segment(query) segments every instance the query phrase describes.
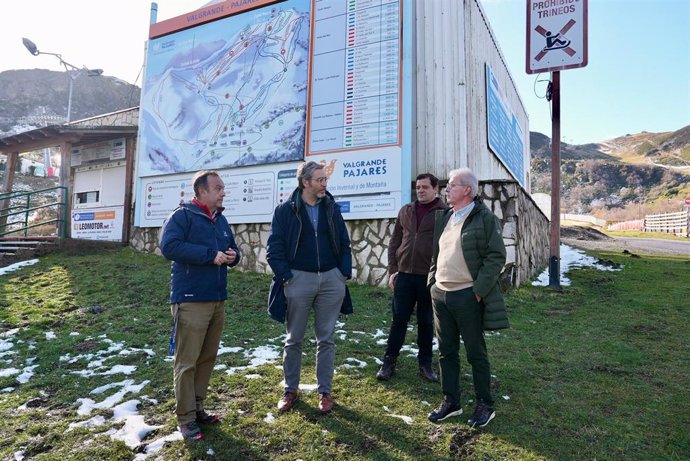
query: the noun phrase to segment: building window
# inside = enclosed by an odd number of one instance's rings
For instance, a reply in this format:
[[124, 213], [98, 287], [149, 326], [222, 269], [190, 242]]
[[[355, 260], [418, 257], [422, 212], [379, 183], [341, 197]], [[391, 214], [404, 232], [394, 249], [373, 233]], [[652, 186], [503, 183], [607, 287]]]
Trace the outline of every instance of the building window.
[[82, 192], [76, 193], [76, 204], [82, 204], [99, 203], [99, 191], [89, 191], [87, 192]]

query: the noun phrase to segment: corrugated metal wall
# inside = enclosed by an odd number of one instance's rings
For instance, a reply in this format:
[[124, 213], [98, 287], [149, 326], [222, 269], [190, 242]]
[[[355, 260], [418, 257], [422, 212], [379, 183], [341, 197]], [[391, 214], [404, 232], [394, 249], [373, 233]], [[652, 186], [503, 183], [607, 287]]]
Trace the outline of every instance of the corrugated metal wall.
[[[415, 162], [412, 173], [431, 172], [440, 178], [447, 179], [447, 173], [453, 168], [468, 167], [475, 171], [481, 180], [502, 179], [512, 179], [511, 175], [489, 149], [487, 145], [485, 63], [489, 64], [525, 132], [526, 151], [529, 156], [528, 118], [478, 0], [416, 0], [415, 6], [416, 62], [415, 69], [416, 87], [416, 98]], [[524, 167], [529, 171], [529, 157]]]
[[416, 163], [413, 168], [413, 178], [421, 172], [430, 172], [441, 178], [446, 178], [447, 172], [456, 166], [467, 164], [466, 131], [465, 73], [464, 44], [464, 22], [461, 2], [450, 0], [416, 0], [416, 69]]

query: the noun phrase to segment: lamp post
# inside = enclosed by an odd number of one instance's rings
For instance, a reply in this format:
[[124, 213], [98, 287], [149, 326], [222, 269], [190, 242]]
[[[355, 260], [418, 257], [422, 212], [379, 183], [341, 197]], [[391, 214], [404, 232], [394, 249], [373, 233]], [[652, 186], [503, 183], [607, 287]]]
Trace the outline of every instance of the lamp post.
[[37, 56], [41, 54], [56, 56], [65, 69], [68, 77], [68, 101], [66, 121], [68, 124], [71, 120], [71, 111], [73, 87], [73, 81], [81, 72], [85, 72], [87, 76], [98, 76], [102, 75], [103, 71], [102, 69], [90, 69], [85, 66], [79, 68], [65, 61], [60, 54], [47, 52], [39, 51], [35, 43], [27, 38], [22, 38], [23, 44], [32, 55]]

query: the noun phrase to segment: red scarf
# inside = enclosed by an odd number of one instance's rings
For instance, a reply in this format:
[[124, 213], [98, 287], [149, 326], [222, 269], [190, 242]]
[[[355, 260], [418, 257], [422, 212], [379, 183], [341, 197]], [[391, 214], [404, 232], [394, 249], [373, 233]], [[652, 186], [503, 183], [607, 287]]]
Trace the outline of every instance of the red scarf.
[[206, 215], [214, 221], [215, 221], [214, 217], [211, 213], [208, 207], [200, 202], [195, 198], [192, 201], [192, 203], [199, 207], [202, 211], [204, 211]]

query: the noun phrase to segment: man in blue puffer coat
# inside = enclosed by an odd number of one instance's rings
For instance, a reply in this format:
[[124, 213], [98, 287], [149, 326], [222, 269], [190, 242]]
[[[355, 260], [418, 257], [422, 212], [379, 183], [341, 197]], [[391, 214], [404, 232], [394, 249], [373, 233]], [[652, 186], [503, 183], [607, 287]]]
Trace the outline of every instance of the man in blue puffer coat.
[[174, 352], [174, 385], [176, 401], [175, 411], [180, 431], [186, 439], [199, 439], [203, 437], [198, 424], [213, 424], [219, 421], [218, 417], [205, 412], [203, 404], [219, 347], [225, 316], [224, 305], [227, 298], [227, 268], [239, 264], [240, 255], [228, 222], [223, 215], [224, 182], [215, 171], [200, 171], [192, 178], [195, 197], [191, 202], [181, 204], [166, 220], [161, 231], [160, 249], [163, 255], [171, 261], [171, 287], [170, 302], [175, 324], [171, 338], [171, 348]]

